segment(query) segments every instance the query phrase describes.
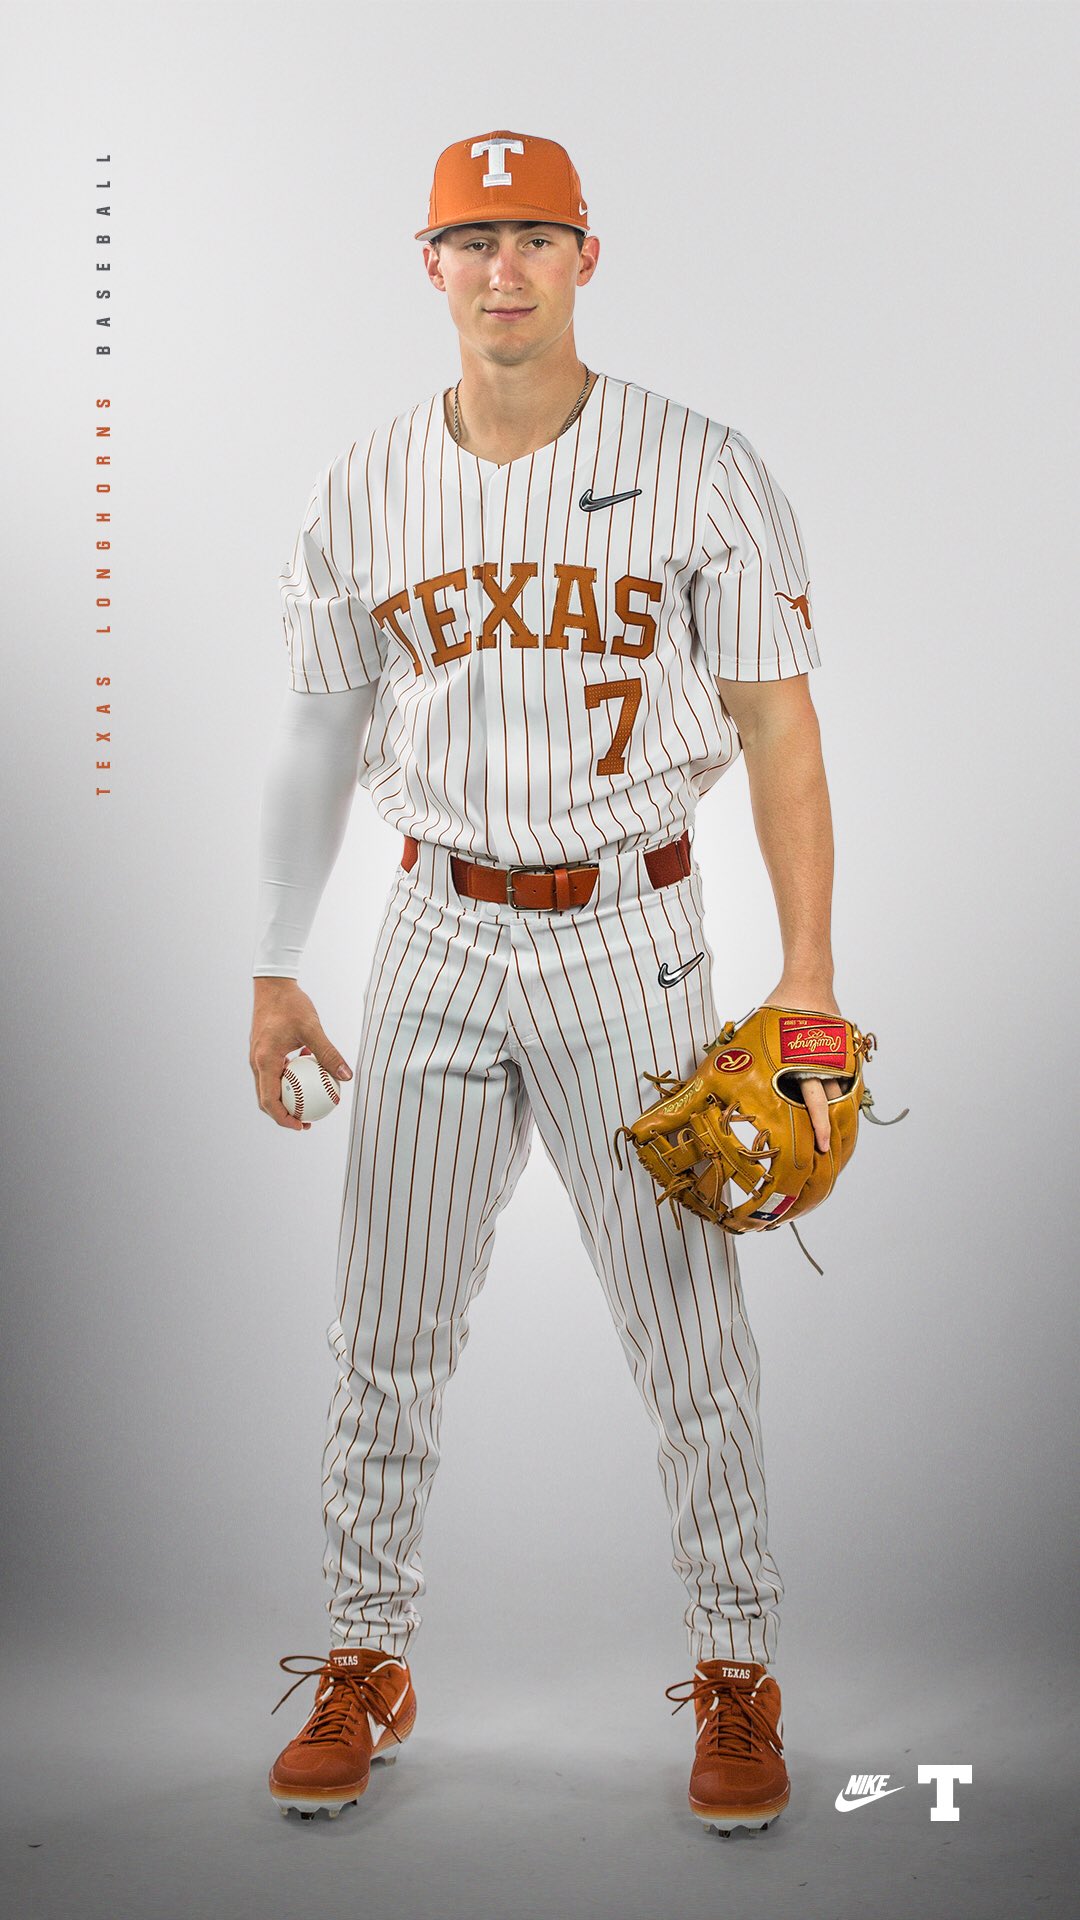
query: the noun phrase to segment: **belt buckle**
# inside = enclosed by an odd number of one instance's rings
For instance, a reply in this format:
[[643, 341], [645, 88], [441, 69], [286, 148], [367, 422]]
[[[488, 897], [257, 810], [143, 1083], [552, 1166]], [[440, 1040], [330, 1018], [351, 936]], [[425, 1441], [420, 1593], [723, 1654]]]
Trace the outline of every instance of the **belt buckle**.
[[527, 907], [523, 904], [519, 905], [514, 897], [513, 886], [514, 875], [518, 873], [534, 874], [553, 873], [559, 869], [570, 871], [582, 868], [596, 869], [599, 863], [591, 859], [577, 862], [562, 862], [545, 865], [510, 868], [506, 870], [507, 904], [516, 911], [539, 913], [557, 913], [565, 910], [556, 903], [549, 907]]
[[518, 873], [538, 873], [554, 871], [551, 867], [542, 867], [518, 867], [507, 869], [506, 875], [507, 897], [507, 904], [512, 908], [519, 911], [549, 911], [553, 909], [535, 908], [527, 908], [516, 901], [513, 890], [513, 883], [514, 875]]

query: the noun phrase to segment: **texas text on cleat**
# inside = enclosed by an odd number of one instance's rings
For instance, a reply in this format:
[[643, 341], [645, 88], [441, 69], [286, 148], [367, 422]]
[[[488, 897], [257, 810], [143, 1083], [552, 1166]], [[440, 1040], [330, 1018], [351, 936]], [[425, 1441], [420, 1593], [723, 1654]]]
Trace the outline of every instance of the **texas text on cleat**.
[[696, 1751], [689, 1787], [689, 1804], [694, 1814], [726, 1836], [737, 1826], [759, 1832], [776, 1819], [789, 1800], [790, 1784], [783, 1756], [781, 1696], [779, 1686], [762, 1664], [748, 1660], [712, 1659], [699, 1661], [693, 1679], [665, 1690], [668, 1698], [679, 1700], [674, 1712], [693, 1699], [698, 1730]]
[[[318, 1656], [288, 1656], [280, 1661], [281, 1668], [300, 1676], [276, 1705], [274, 1712], [306, 1678], [316, 1677], [316, 1703], [308, 1722], [274, 1762], [269, 1777], [270, 1792], [285, 1814], [293, 1808], [305, 1819], [323, 1810], [335, 1818], [345, 1806], [355, 1803], [368, 1787], [372, 1762], [392, 1763], [415, 1722], [417, 1704], [407, 1663], [376, 1648], [346, 1647], [332, 1649], [325, 1661]], [[304, 1667], [291, 1664], [299, 1659], [314, 1663]]]

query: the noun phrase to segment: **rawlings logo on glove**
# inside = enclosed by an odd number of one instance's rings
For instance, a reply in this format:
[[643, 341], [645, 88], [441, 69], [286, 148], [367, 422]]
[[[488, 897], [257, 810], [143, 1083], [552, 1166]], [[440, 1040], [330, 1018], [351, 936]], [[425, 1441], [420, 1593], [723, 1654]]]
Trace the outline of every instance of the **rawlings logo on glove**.
[[[862, 1071], [877, 1042], [845, 1019], [803, 1010], [763, 1006], [724, 1027], [690, 1077], [681, 1082], [673, 1075], [645, 1075], [664, 1096], [632, 1122], [618, 1126], [612, 1139], [620, 1169], [619, 1134], [631, 1140], [643, 1165], [659, 1185], [658, 1206], [667, 1198], [677, 1212], [683, 1206], [733, 1233], [772, 1229], [793, 1221], [825, 1200], [855, 1149], [860, 1112], [880, 1126], [896, 1123], [876, 1121]], [[835, 1080], [842, 1090], [829, 1100], [830, 1140], [826, 1152], [818, 1147], [811, 1118], [799, 1086], [806, 1077]], [[746, 1197], [727, 1199], [724, 1192], [729, 1182]]]

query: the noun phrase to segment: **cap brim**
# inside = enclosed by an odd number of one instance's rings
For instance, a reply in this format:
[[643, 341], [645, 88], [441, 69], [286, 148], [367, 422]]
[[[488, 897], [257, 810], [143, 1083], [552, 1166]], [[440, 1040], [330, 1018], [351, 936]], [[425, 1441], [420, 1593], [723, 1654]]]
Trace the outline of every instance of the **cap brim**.
[[441, 234], [452, 228], [475, 225], [489, 225], [502, 220], [527, 221], [532, 224], [563, 225], [585, 233], [589, 231], [586, 221], [554, 218], [549, 210], [528, 206], [501, 207], [494, 216], [489, 204], [466, 215], [422, 229], [413, 236], [419, 240], [428, 239]]

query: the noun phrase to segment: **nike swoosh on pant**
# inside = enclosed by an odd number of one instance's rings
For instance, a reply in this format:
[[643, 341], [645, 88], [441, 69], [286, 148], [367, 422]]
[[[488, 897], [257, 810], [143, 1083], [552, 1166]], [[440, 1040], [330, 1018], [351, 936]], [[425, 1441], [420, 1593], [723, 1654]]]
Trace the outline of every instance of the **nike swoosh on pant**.
[[658, 972], [658, 980], [661, 987], [669, 988], [677, 984], [703, 960], [704, 952], [699, 952], [690, 961], [675, 969], [670, 969], [663, 962]]

